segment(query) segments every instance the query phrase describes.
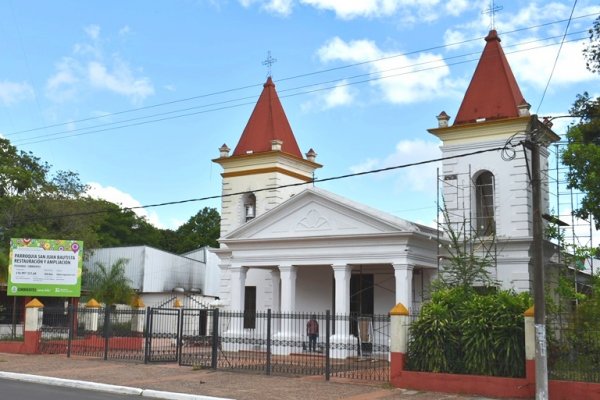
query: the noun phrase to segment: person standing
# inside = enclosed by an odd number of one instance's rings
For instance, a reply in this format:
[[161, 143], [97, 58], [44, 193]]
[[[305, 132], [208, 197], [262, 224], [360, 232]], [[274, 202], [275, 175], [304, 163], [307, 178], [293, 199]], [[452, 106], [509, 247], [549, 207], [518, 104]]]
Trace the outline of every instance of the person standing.
[[319, 335], [319, 325], [316, 319], [316, 315], [312, 314], [310, 319], [307, 323], [306, 330], [307, 330], [307, 334], [309, 341], [309, 352], [316, 352], [316, 342]]

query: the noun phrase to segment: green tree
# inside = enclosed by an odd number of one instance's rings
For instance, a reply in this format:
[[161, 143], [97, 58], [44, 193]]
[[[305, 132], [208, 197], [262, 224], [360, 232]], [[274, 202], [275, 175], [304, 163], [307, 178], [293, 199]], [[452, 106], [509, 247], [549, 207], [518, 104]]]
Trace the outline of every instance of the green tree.
[[[570, 168], [567, 176], [569, 188], [574, 188], [580, 190], [584, 193], [584, 197], [575, 212], [578, 217], [583, 219], [594, 218], [596, 230], [600, 230], [600, 97], [593, 98], [585, 92], [577, 96], [572, 108], [569, 113], [580, 118], [579, 122], [569, 128], [567, 135], [568, 145], [562, 155], [562, 162]], [[590, 40], [583, 52], [586, 59], [586, 66], [591, 72], [600, 73], [600, 17], [597, 17], [589, 31]]]
[[96, 200], [99, 208], [104, 211], [98, 220], [95, 229], [98, 235], [98, 239], [99, 247], [146, 245], [165, 250], [170, 250], [163, 242], [164, 231], [155, 227], [144, 218], [137, 215], [131, 210], [123, 209], [117, 205], [103, 200]]
[[0, 249], [0, 283], [6, 283], [7, 281], [8, 269], [8, 255], [4, 250]]
[[600, 17], [597, 17], [593, 24], [592, 28], [589, 29], [590, 41], [586, 48], [583, 52], [586, 59], [586, 66], [590, 71], [595, 72], [600, 72]]
[[217, 210], [213, 208], [205, 207], [195, 215], [190, 218], [186, 223], [182, 225], [175, 231], [176, 239], [175, 247], [172, 251], [179, 253], [184, 253], [205, 246], [218, 247], [218, 239], [220, 235], [220, 216]]
[[89, 289], [90, 297], [108, 305], [119, 304], [129, 304], [132, 300], [132, 298], [135, 293], [131, 286], [131, 282], [126, 276], [125, 271], [125, 267], [128, 262], [127, 259], [121, 258], [116, 261], [109, 269], [104, 264], [97, 262], [93, 271], [87, 273], [83, 284]]
[[436, 285], [443, 288], [461, 287], [465, 290], [470, 290], [476, 285], [488, 287], [497, 285], [491, 276], [490, 269], [494, 263], [495, 235], [483, 236], [473, 234], [474, 229], [470, 228], [466, 220], [456, 223], [451, 222], [448, 212], [445, 208], [442, 212], [444, 220], [440, 227], [444, 233], [444, 238], [448, 241], [440, 243], [448, 254], [441, 257], [440, 273]]
[[8, 245], [10, 237], [65, 238], [83, 240], [87, 248], [133, 245], [147, 245], [162, 249], [169, 250], [177, 240], [173, 240], [173, 232], [159, 229], [153, 226], [144, 218], [137, 216], [132, 210], [125, 210], [117, 205], [104, 200], [92, 199], [86, 194], [88, 187], [81, 182], [77, 173], [69, 171], [59, 171], [51, 175], [51, 166], [30, 153], [19, 151], [6, 139], [0, 138], [0, 249], [8, 253]]
[[569, 169], [567, 175], [568, 187], [582, 191], [584, 195], [578, 207], [574, 212], [579, 218], [586, 219], [593, 217], [595, 221], [595, 228], [600, 230], [600, 98], [592, 99], [585, 93], [578, 96], [571, 111], [572, 115], [580, 116], [580, 122], [570, 127], [567, 133], [568, 144], [562, 155], [562, 161]]

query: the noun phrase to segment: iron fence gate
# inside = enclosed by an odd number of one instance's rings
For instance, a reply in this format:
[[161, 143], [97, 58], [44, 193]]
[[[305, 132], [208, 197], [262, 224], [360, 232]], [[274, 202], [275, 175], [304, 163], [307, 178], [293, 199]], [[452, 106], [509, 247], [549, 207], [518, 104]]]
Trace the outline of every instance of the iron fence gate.
[[[195, 367], [253, 371], [266, 374], [321, 375], [327, 379], [334, 377], [387, 382], [389, 378], [389, 336], [390, 320], [389, 315], [333, 315], [329, 313], [273, 313], [269, 311], [252, 313], [212, 310], [182, 310], [182, 331], [180, 345], [180, 364]], [[308, 324], [312, 319], [316, 322], [317, 330], [312, 341], [308, 331]]]
[[389, 315], [334, 315], [330, 313], [289, 313], [220, 311], [216, 309], [149, 308], [140, 310], [127, 308], [61, 308], [44, 308], [40, 351], [47, 353], [62, 353], [104, 358], [153, 362], [178, 362], [183, 365], [205, 368], [252, 371], [267, 374], [308, 375], [377, 381], [389, 381]]
[[182, 310], [178, 308], [149, 308], [148, 311], [145, 347], [145, 362], [178, 362], [181, 348], [182, 317]]

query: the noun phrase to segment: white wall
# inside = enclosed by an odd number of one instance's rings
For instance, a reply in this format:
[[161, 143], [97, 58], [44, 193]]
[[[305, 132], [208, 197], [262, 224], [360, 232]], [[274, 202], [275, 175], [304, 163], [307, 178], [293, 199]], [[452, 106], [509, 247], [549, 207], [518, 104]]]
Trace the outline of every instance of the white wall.
[[296, 311], [301, 312], [308, 312], [325, 313], [326, 310], [333, 312], [332, 296], [333, 286], [333, 272], [331, 266], [302, 266], [298, 268], [296, 287]]
[[142, 292], [169, 292], [178, 286], [188, 290], [194, 288], [202, 289], [204, 285], [204, 263], [185, 257], [166, 252], [146, 246], [133, 246], [129, 247], [122, 247], [99, 249], [94, 249], [89, 258], [85, 263], [86, 268], [93, 272], [97, 261], [109, 268], [119, 259], [124, 258], [128, 260], [125, 266], [125, 276], [130, 279], [133, 288]]

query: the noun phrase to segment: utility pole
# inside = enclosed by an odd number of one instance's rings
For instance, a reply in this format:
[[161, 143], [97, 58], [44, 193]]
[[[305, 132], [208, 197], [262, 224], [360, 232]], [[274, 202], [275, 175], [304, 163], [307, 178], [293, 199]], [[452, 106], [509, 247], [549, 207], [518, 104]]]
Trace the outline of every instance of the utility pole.
[[533, 235], [533, 267], [534, 277], [533, 281], [534, 301], [535, 346], [536, 400], [548, 400], [548, 394], [547, 345], [546, 347], [545, 304], [545, 285], [543, 253], [543, 240], [541, 183], [540, 160], [540, 140], [544, 133], [540, 128], [534, 128], [529, 132], [524, 144], [531, 152], [531, 168]]

